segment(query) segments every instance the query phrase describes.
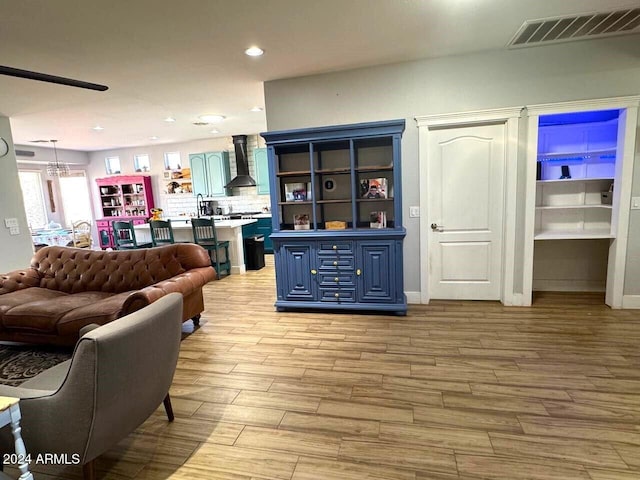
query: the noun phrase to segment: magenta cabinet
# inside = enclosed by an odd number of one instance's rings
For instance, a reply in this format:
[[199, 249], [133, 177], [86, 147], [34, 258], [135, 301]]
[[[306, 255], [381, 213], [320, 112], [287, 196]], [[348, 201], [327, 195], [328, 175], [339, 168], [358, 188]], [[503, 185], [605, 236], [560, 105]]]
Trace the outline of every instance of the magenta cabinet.
[[103, 248], [114, 247], [112, 227], [111, 222], [115, 220], [131, 220], [136, 224], [144, 223], [151, 215], [151, 210], [154, 206], [154, 202], [150, 176], [140, 175], [123, 175], [96, 179], [101, 210], [103, 218], [96, 220], [96, 224], [98, 232], [100, 245]]

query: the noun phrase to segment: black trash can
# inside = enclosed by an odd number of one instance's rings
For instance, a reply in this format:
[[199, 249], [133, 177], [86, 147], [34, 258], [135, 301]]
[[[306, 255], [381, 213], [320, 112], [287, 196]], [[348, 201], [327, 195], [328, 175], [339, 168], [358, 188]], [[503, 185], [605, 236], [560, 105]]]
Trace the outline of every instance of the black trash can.
[[265, 266], [264, 253], [264, 235], [256, 235], [244, 238], [245, 260], [246, 268], [249, 270], [259, 270]]

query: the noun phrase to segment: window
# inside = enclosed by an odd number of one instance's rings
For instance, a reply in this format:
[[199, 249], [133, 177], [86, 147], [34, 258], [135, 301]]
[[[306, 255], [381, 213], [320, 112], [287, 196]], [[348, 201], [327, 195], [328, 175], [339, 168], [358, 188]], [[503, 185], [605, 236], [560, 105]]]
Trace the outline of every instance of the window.
[[43, 228], [48, 222], [46, 208], [43, 195], [41, 174], [37, 171], [19, 171], [19, 177], [27, 219], [28, 224], [30, 229]]
[[121, 172], [120, 160], [118, 156], [113, 156], [115, 157], [107, 157], [105, 158], [106, 170], [107, 174], [111, 175], [114, 174], [120, 174]]
[[150, 172], [150, 158], [148, 154], [138, 154], [134, 156], [134, 168], [136, 172]]
[[92, 213], [90, 205], [90, 198], [87, 180], [84, 171], [70, 171], [69, 176], [59, 178], [60, 186], [60, 192], [62, 199], [62, 204], [66, 226], [71, 227], [72, 223], [79, 221], [91, 221], [92, 217]]
[[164, 154], [165, 160], [165, 170], [174, 170], [181, 169], [181, 161], [179, 152], [167, 152]]

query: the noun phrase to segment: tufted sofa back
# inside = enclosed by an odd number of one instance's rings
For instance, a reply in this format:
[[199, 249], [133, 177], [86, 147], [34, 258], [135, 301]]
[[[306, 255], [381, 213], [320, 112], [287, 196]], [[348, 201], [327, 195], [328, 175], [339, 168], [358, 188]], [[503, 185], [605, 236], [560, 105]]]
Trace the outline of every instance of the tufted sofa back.
[[185, 272], [190, 269], [210, 266], [209, 256], [203, 248], [194, 244], [174, 244], [149, 249], [127, 250], [109, 252], [53, 246], [42, 248], [32, 258], [31, 267], [36, 270], [40, 278], [40, 287], [72, 294], [78, 292], [95, 291], [118, 293], [141, 289]]

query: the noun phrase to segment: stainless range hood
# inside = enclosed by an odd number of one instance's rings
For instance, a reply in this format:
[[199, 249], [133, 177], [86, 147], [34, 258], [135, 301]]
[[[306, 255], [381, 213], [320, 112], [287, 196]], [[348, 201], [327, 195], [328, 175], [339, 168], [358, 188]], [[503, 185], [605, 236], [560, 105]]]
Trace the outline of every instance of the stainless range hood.
[[255, 180], [249, 175], [249, 171], [247, 149], [247, 135], [234, 135], [232, 137], [234, 146], [237, 170], [237, 174], [224, 188], [247, 187], [256, 186]]

